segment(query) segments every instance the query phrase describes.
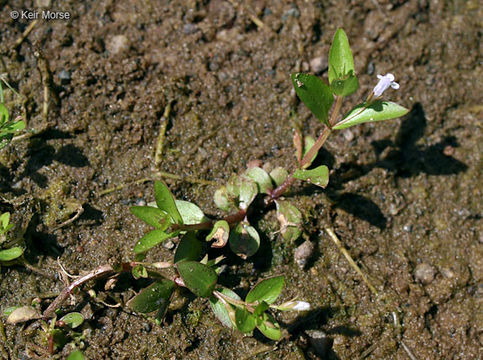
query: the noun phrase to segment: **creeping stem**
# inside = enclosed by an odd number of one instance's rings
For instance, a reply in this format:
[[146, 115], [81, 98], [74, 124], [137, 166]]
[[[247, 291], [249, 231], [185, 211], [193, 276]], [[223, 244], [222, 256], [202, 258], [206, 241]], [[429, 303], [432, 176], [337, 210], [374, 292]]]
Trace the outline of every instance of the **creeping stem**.
[[[303, 169], [309, 163], [322, 147], [332, 131], [331, 127], [335, 125], [341, 108], [343, 97], [337, 95], [335, 105], [328, 123], [330, 125], [324, 129], [314, 144], [301, 160], [300, 163], [299, 169]], [[271, 203], [283, 195], [294, 182], [297, 179], [293, 178], [293, 173], [288, 176], [282, 184], [271, 192], [270, 197], [267, 201], [267, 203]]]

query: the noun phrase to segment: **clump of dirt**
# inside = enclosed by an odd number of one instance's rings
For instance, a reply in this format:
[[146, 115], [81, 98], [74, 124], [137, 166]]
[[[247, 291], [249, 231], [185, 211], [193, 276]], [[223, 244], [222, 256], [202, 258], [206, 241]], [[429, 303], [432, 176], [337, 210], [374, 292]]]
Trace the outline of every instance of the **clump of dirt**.
[[[481, 75], [480, 56], [482, 7], [475, 1], [434, 2], [405, 0], [326, 2], [296, 0], [292, 2], [236, 1], [133, 2], [119, 1], [4, 3], [3, 13], [47, 7], [72, 14], [70, 20], [39, 20], [31, 29], [32, 20], [1, 17], [1, 71], [22, 96], [21, 100], [8, 92], [6, 100], [13, 117], [27, 113], [28, 128], [39, 132], [0, 151], [1, 210], [15, 213], [14, 220], [24, 228], [28, 261], [52, 275], [51, 279], [21, 267], [2, 267], [0, 282], [1, 307], [29, 304], [34, 297], [47, 298], [65, 286], [57, 277], [57, 257], [70, 273], [79, 273], [116, 259], [131, 260], [134, 243], [147, 229], [128, 212], [131, 205], [153, 199], [152, 183], [140, 181], [162, 170], [187, 181], [166, 178], [176, 197], [196, 202], [207, 214], [218, 215], [211, 198], [216, 187], [191, 180], [205, 180], [220, 184], [254, 160], [286, 167], [293, 165], [292, 128], [301, 123], [305, 134], [317, 135], [322, 127], [295, 97], [288, 75], [296, 71], [314, 71], [326, 78], [325, 62], [334, 31], [343, 26], [351, 41], [361, 88], [344, 102], [344, 112], [366, 95], [376, 83], [376, 74], [394, 73], [402, 88], [385, 96], [412, 109], [409, 115], [396, 121], [367, 124], [333, 135], [317, 160], [331, 167], [331, 181], [325, 192], [299, 184], [290, 196], [306, 216], [306, 236], [315, 246], [315, 252], [303, 269], [293, 259], [294, 250], [305, 240], [287, 245], [275, 231], [276, 218], [272, 212], [263, 215], [256, 227], [264, 231], [264, 250], [249, 262], [231, 267], [225, 281], [236, 290], [244, 292], [261, 276], [288, 274], [283, 299], [299, 298], [310, 302], [314, 309], [306, 314], [278, 314], [288, 335], [276, 345], [258, 336], [247, 338], [222, 326], [208, 310], [206, 302], [198, 299], [190, 303], [177, 300], [160, 326], [122, 308], [110, 308], [98, 302], [78, 302], [73, 306], [87, 315], [83, 341], [86, 358], [236, 359], [375, 358], [459, 359], [479, 358], [481, 346], [483, 255], [481, 232]], [[3, 357], [27, 358], [37, 340], [29, 327], [7, 325], [0, 340]], [[327, 227], [334, 228], [342, 243], [379, 291], [375, 297], [324, 232]], [[98, 288], [106, 303], [124, 302], [136, 287], [127, 281], [107, 294]], [[153, 169], [156, 141], [164, 121], [167, 127], [160, 167]], [[162, 261], [171, 258], [172, 251], [161, 247], [149, 255]], [[84, 211], [74, 222], [61, 226], [77, 210], [80, 203]], [[172, 107], [169, 119], [161, 118], [169, 103]], [[58, 356], [65, 356], [72, 349], [67, 345]], [[102, 196], [103, 190], [125, 185]], [[16, 45], [26, 30], [31, 32]]]

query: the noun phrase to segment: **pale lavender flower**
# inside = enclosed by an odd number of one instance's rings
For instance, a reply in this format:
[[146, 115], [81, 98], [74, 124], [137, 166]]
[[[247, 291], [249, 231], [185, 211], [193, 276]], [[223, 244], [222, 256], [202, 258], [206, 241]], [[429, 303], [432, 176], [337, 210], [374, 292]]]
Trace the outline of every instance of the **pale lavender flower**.
[[386, 89], [387, 90], [390, 86], [394, 89], [398, 89], [399, 88], [399, 84], [394, 81], [394, 75], [390, 73], [387, 74], [383, 76], [379, 75], [376, 76], [380, 79], [377, 85], [374, 87], [373, 92], [375, 97], [380, 97]]
[[289, 310], [296, 311], [305, 311], [310, 310], [310, 303], [303, 301], [298, 301], [292, 300], [277, 306], [271, 306], [279, 310], [286, 311], [291, 311]]

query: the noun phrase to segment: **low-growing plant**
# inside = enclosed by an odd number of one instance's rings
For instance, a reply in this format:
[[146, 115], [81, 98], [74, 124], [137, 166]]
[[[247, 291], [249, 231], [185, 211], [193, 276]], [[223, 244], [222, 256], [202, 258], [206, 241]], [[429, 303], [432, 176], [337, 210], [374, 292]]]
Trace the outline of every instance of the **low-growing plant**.
[[13, 261], [14, 261], [22, 256], [24, 251], [22, 247], [17, 245], [15, 239], [14, 241], [10, 241], [7, 236], [7, 232], [12, 229], [14, 225], [10, 223], [10, 213], [5, 211], [0, 217], [0, 264], [8, 264]]
[[[294, 73], [291, 78], [296, 93], [301, 100], [325, 126], [317, 139], [307, 136], [296, 130], [294, 135], [295, 161], [294, 171], [279, 166], [268, 172], [260, 167], [252, 167], [240, 174], [234, 175], [214, 192], [214, 201], [217, 207], [228, 214], [218, 219], [208, 218], [196, 204], [175, 198], [165, 183], [157, 180], [154, 184], [155, 202], [146, 206], [132, 206], [130, 212], [153, 228], [134, 245], [135, 261], [130, 262], [104, 265], [77, 279], [62, 292], [43, 313], [43, 319], [51, 317], [74, 289], [90, 280], [115, 276], [122, 272], [131, 272], [135, 279], [152, 279], [151, 283], [126, 303], [134, 312], [155, 314], [154, 318], [160, 321], [166, 312], [177, 287], [188, 288], [195, 296], [207, 299], [216, 317], [226, 326], [250, 335], [256, 328], [269, 339], [277, 340], [282, 337], [282, 331], [272, 311], [307, 310], [311, 307], [307, 302], [293, 300], [278, 305], [274, 304], [284, 288], [285, 276], [277, 276], [261, 280], [249, 290], [244, 300], [235, 292], [219, 282], [220, 265], [226, 257], [213, 257], [205, 243], [209, 243], [211, 248], [222, 248], [227, 246], [242, 259], [246, 259], [259, 251], [260, 237], [255, 226], [248, 221], [256, 196], [263, 197], [263, 207], [275, 206], [282, 236], [285, 241], [294, 241], [302, 234], [302, 212], [287, 199], [281, 198], [297, 179], [324, 188], [329, 184], [329, 168], [324, 165], [311, 168], [313, 161], [331, 133], [363, 123], [392, 119], [405, 115], [409, 110], [395, 103], [382, 100], [383, 92], [390, 87], [397, 89], [399, 85], [395, 83], [393, 74], [379, 76], [379, 81], [367, 98], [339, 119], [343, 99], [358, 89], [359, 81], [355, 73], [353, 57], [346, 34], [338, 28], [329, 53], [328, 84], [314, 74]], [[146, 253], [157, 245], [174, 238], [180, 239], [171, 261], [146, 262]]]
[[4, 102], [4, 95], [3, 91], [2, 82], [3, 82], [10, 87], [6, 81], [0, 76], [0, 150], [4, 147], [10, 142], [13, 137], [15, 133], [25, 128], [25, 122], [21, 118], [21, 117], [14, 120], [9, 120], [9, 113], [7, 108]]

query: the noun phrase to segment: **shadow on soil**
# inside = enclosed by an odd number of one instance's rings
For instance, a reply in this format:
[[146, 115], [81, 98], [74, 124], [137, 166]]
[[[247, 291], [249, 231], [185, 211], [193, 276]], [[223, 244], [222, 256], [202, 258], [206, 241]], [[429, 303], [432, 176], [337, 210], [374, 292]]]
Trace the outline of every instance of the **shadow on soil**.
[[[367, 174], [375, 168], [382, 168], [394, 173], [396, 177], [407, 178], [423, 173], [430, 175], [446, 175], [457, 174], [467, 170], [467, 165], [449, 155], [445, 154], [446, 151], [459, 146], [456, 138], [452, 136], [445, 138], [437, 144], [428, 146], [416, 144], [423, 137], [427, 123], [424, 111], [420, 103], [416, 103], [410, 112], [403, 121], [394, 142], [390, 140], [378, 140], [371, 143], [377, 155], [377, 161], [362, 166], [355, 163], [343, 163], [331, 178], [329, 187], [323, 191], [333, 203], [335, 207], [339, 208], [381, 229], [386, 228], [387, 220], [379, 207], [371, 200], [361, 195], [353, 193], [341, 192], [344, 183], [361, 177]], [[327, 150], [321, 150], [313, 166], [324, 164], [331, 168], [335, 162], [333, 157]], [[311, 193], [319, 191], [314, 185], [304, 189], [302, 193]]]

